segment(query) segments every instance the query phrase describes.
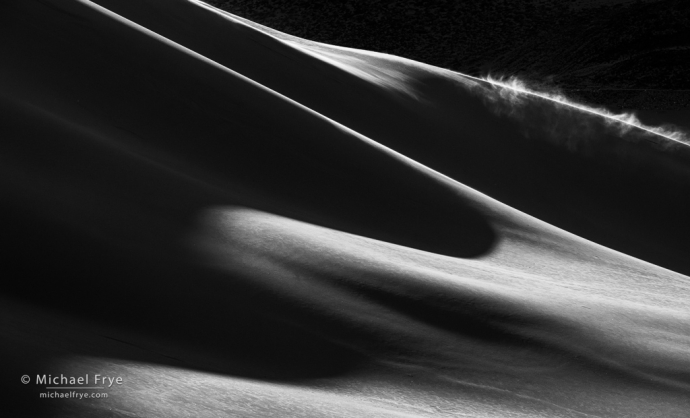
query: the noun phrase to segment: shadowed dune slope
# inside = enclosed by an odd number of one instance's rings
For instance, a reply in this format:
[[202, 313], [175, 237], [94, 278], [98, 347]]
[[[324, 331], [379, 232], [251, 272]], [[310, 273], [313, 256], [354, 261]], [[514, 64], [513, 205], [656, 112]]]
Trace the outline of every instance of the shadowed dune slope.
[[537, 98], [522, 98], [519, 105], [507, 101], [487, 85], [471, 81], [455, 73], [392, 56], [324, 45], [290, 36], [220, 11], [210, 12], [212, 7], [183, 0], [175, 0], [176, 6], [154, 0], [133, 3], [109, 0], [97, 0], [104, 6], [247, 77], [427, 166], [516, 208], [575, 234], [684, 274], [690, 274], [690, 266], [684, 249], [690, 247], [690, 223], [686, 222], [686, 215], [690, 210], [690, 152], [687, 147], [674, 147], [670, 144], [655, 145], [659, 138], [640, 138], [640, 131], [628, 131], [621, 142], [619, 129], [607, 127], [602, 118], [568, 110]]
[[[477, 416], [482, 417], [685, 416], [690, 400], [690, 279], [663, 266], [687, 273], [687, 147], [633, 130], [622, 132], [597, 118], [535, 98], [515, 99], [485, 83], [451, 72], [391, 56], [322, 45], [284, 35], [198, 3], [184, 0], [99, 1], [17, 0], [0, 4], [0, 180], [4, 274], [0, 282], [3, 388], [11, 397], [12, 416]], [[121, 374], [127, 383], [112, 389], [108, 399], [40, 401], [38, 385], [18, 385], [21, 374]]]

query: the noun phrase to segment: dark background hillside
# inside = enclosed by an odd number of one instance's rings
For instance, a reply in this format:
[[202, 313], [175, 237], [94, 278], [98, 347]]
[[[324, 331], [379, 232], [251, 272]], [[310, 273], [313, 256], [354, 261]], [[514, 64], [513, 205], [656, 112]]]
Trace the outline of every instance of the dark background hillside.
[[473, 75], [516, 75], [531, 82], [559, 88], [581, 101], [605, 105], [614, 109], [677, 109], [690, 106], [690, 73], [687, 69], [690, 58], [690, 2], [685, 0], [569, 0], [556, 2], [541, 0], [490, 0], [470, 2], [418, 0], [393, 1], [355, 0], [335, 4], [305, 0], [205, 0], [210, 4], [250, 20], [293, 35], [320, 42], [393, 54]]

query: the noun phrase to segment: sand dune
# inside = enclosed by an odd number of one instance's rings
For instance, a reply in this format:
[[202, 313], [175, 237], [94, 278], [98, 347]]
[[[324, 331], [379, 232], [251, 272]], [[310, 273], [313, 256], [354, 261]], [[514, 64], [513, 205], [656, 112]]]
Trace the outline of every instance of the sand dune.
[[[295, 38], [189, 0], [94, 1], [16, 0], [0, 5], [0, 105], [2, 109], [0, 156], [5, 273], [2, 283], [3, 390], [10, 395], [13, 416], [563, 416], [684, 416], [690, 408], [690, 317], [687, 249], [690, 176], [688, 147], [638, 129], [607, 124], [604, 119], [535, 97], [514, 97], [487, 83], [452, 72], [392, 56], [319, 44]], [[43, 386], [18, 382], [22, 374], [119, 375], [126, 381], [103, 399], [38, 399]]]

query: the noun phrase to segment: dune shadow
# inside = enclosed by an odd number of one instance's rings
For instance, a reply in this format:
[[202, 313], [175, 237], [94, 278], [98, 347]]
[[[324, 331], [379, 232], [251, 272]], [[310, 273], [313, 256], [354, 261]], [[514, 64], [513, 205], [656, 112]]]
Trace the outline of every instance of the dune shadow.
[[[0, 285], [4, 295], [59, 312], [95, 321], [105, 329], [118, 330], [118, 335], [129, 335], [133, 344], [140, 340], [143, 345], [165, 347], [162, 351], [177, 360], [176, 365], [242, 376], [273, 380], [297, 380], [345, 373], [364, 362], [361, 356], [289, 321], [291, 307], [277, 296], [263, 293], [247, 282], [195, 265], [182, 252], [152, 259], [97, 242], [72, 230], [43, 222], [3, 208], [2, 219], [8, 220], [3, 238], [4, 248], [3, 259], [7, 274]], [[85, 346], [79, 354], [98, 356], [104, 354]]]
[[[417, 165], [350, 130], [231, 71], [117, 21], [81, 3], [70, 4], [69, 11], [89, 23], [89, 30], [99, 34], [98, 40], [82, 36], [83, 28], [65, 31], [66, 21], [38, 3], [13, 3], [14, 13], [32, 16], [37, 22], [35, 29], [11, 22], [2, 28], [3, 33], [23, 39], [23, 44], [2, 42], [0, 48], [13, 64], [10, 73], [20, 73], [16, 83], [3, 89], [5, 116], [14, 120], [4, 128], [8, 149], [14, 154], [21, 155], [27, 165], [40, 167], [46, 173], [68, 173], [78, 178], [96, 176], [105, 188], [144, 190], [151, 176], [138, 160], [142, 158], [229, 192], [244, 190], [262, 198], [261, 209], [343, 231], [450, 256], [475, 257], [489, 252], [497, 237], [483, 213], [472, 207], [471, 197]], [[27, 48], [49, 42], [42, 54], [26, 55]], [[52, 81], [53, 74], [63, 74], [60, 84]], [[66, 32], [62, 37], [49, 36], [54, 32]], [[144, 200], [154, 201], [142, 192]], [[213, 203], [229, 203], [222, 199]]]

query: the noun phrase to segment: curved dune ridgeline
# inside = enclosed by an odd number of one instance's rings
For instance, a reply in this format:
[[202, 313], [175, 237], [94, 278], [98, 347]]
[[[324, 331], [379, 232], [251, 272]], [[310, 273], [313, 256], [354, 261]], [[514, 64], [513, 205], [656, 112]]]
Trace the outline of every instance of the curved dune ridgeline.
[[[4, 273], [1, 282], [3, 389], [10, 396], [12, 416], [277, 416], [682, 417], [690, 408], [690, 285], [688, 260], [690, 168], [688, 146], [536, 97], [514, 97], [487, 82], [393, 56], [330, 46], [288, 36], [191, 0], [10, 0], [0, 4], [0, 175]], [[39, 399], [42, 385], [21, 385], [20, 376], [97, 374], [123, 377], [125, 383], [108, 389], [108, 399]]]

